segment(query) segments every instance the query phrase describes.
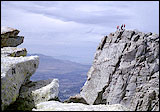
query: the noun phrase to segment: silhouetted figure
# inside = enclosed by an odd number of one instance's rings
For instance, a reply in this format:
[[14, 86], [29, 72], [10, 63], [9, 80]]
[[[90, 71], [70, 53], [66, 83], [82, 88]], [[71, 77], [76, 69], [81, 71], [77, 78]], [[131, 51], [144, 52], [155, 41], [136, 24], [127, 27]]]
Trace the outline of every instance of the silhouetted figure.
[[117, 29], [119, 29], [119, 26], [117, 26]]
[[123, 23], [121, 26], [121, 30], [123, 30]]
[[124, 30], [125, 28], [125, 23], [124, 25]]
[[119, 26], [117, 26], [117, 30], [119, 30]]

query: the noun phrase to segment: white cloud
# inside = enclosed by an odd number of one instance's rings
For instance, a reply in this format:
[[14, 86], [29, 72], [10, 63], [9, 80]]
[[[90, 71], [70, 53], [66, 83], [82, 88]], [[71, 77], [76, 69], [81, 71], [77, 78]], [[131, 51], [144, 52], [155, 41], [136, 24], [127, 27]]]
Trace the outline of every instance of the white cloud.
[[[124, 23], [126, 24], [126, 28], [131, 29], [139, 29], [140, 31], [151, 32], [149, 31], [159, 33], [159, 2], [149, 2], [145, 1], [141, 2], [137, 1], [132, 2], [118, 1], [66, 1], [68, 2], [62, 1], [16, 1], [7, 1], [1, 2], [2, 6], [1, 8], [2, 16], [1, 21], [2, 25], [11, 27], [19, 29], [21, 31], [20, 34], [25, 36], [25, 41], [21, 46], [27, 48], [29, 52], [35, 52], [44, 53], [50, 55], [61, 54], [62, 56], [65, 52], [66, 56], [69, 51], [68, 55], [75, 55], [82, 56], [87, 55], [88, 57], [93, 55], [95, 51], [93, 48], [96, 48], [100, 41], [103, 36], [107, 34], [116, 30], [116, 26]], [[45, 48], [48, 47], [48, 50]]]

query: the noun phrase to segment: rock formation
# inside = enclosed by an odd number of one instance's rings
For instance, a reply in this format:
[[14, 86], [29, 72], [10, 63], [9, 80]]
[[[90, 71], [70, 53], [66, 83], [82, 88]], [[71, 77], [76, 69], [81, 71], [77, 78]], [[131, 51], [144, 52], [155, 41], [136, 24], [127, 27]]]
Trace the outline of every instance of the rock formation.
[[19, 30], [13, 28], [7, 27], [1, 27], [1, 47], [15, 47], [21, 44], [22, 42], [23, 44], [24, 37], [22, 36], [17, 36], [19, 32]]
[[28, 81], [30, 76], [34, 73], [38, 65], [38, 57], [36, 56], [33, 56], [29, 57], [1, 57], [1, 95], [2, 105], [1, 103], [2, 109], [15, 101], [19, 94], [20, 87]]
[[58, 86], [59, 88], [58, 80], [56, 79], [45, 81], [32, 82], [31, 83], [30, 78], [35, 72], [38, 67], [39, 63], [39, 57], [37, 56], [26, 56], [27, 52], [28, 51], [24, 48], [17, 48], [16, 46], [20, 45], [23, 41], [24, 37], [22, 36], [17, 36], [19, 32], [18, 30], [13, 28], [7, 27], [1, 27], [1, 106], [2, 110], [30, 110], [34, 107], [33, 103], [37, 104], [40, 102], [52, 100], [57, 98], [58, 96]]
[[128, 109], [123, 106], [119, 104], [109, 105], [87, 105], [80, 103], [63, 103], [56, 101], [46, 101], [48, 102], [43, 102], [38, 104], [37, 106], [36, 104], [36, 109], [34, 108], [33, 107], [32, 111], [128, 111]]
[[152, 33], [147, 33], [140, 32], [136, 30], [129, 30], [117, 31], [106, 36], [102, 40], [98, 47], [94, 57], [93, 64], [88, 72], [87, 77], [88, 77], [86, 82], [81, 90], [80, 94], [71, 97], [63, 103], [59, 101], [54, 101], [58, 99], [58, 89], [59, 85], [57, 79], [52, 79], [34, 82], [30, 81], [30, 76], [32, 76], [36, 70], [38, 66], [39, 62], [39, 56], [26, 56], [27, 52], [26, 48], [15, 48], [23, 42], [22, 36], [17, 36], [19, 32], [17, 29], [10, 28], [6, 27], [2, 27], [1, 36], [1, 102], [1, 106], [2, 110], [22, 110], [45, 111], [62, 110], [71, 111], [75, 110], [88, 111], [86, 110], [93, 111], [111, 111], [125, 111], [129, 110], [136, 111], [159, 111], [159, 35]]
[[14, 57], [26, 56], [27, 54], [27, 50], [24, 48], [10, 47], [5, 47], [1, 48], [1, 57], [7, 56]]
[[38, 104], [42, 102], [53, 100], [58, 100], [58, 95], [59, 91], [58, 90], [59, 84], [57, 79], [50, 79], [48, 80], [42, 80], [34, 82], [31, 81], [21, 87], [20, 92], [20, 94], [17, 99], [16, 102], [8, 107], [7, 110], [31, 110]]
[[132, 30], [125, 30], [123, 31], [116, 31], [116, 32], [104, 37], [101, 42], [97, 49], [93, 63], [93, 64], [89, 71], [87, 75], [88, 77], [86, 82], [81, 90], [80, 95], [82, 98], [86, 100], [87, 104], [110, 104], [108, 105], [115, 104], [121, 104], [125, 106], [131, 110], [138, 111], [150, 111], [159, 110], [159, 35], [153, 33], [149, 33], [145, 34], [136, 30], [130, 31]]

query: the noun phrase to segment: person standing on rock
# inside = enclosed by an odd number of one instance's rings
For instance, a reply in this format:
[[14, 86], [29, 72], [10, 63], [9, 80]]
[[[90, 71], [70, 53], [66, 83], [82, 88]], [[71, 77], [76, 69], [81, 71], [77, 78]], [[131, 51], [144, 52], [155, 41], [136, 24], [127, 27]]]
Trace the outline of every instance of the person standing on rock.
[[125, 29], [125, 23], [124, 25], [124, 31]]
[[117, 30], [119, 30], [119, 26], [117, 26]]
[[123, 23], [121, 26], [121, 30], [123, 30]]

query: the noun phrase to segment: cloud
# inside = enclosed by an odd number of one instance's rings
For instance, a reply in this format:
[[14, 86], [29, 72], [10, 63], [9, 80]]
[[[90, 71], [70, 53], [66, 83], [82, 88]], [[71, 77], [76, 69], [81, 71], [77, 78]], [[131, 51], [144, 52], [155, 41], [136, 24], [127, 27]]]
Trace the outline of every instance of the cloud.
[[[47, 16], [53, 18], [61, 19], [63, 21], [73, 21], [78, 23], [87, 24], [92, 24], [101, 25], [115, 23], [124, 19], [128, 19], [130, 15], [126, 15], [122, 9], [121, 10], [117, 10], [117, 7], [110, 7], [108, 4], [108, 2], [87, 2], [87, 5], [86, 2], [43, 2], [25, 2], [25, 4], [23, 0], [23, 2], [18, 2], [17, 4], [14, 2], [10, 2], [9, 6], [14, 6], [15, 8], [19, 8], [20, 10], [24, 10], [32, 13], [43, 14], [41, 15]], [[47, 5], [49, 4], [54, 4], [52, 5]], [[98, 5], [95, 3], [99, 3]], [[102, 5], [105, 4], [107, 5]], [[124, 9], [125, 11], [125, 8]]]
[[36, 53], [44, 53], [48, 55], [62, 54], [68, 55], [83, 56], [85, 55], [89, 57], [93, 56], [96, 48], [100, 41], [103, 36], [115, 31], [117, 25], [126, 24], [126, 29], [137, 29], [144, 32], [152, 32], [159, 33], [159, 2], [137, 1], [128, 2], [124, 1], [63, 1], [2, 1], [1, 4], [1, 21], [2, 25], [11, 27], [19, 29], [21, 31], [19, 35], [24, 35], [25, 39], [23, 44], [19, 47], [26, 47], [29, 52]]

